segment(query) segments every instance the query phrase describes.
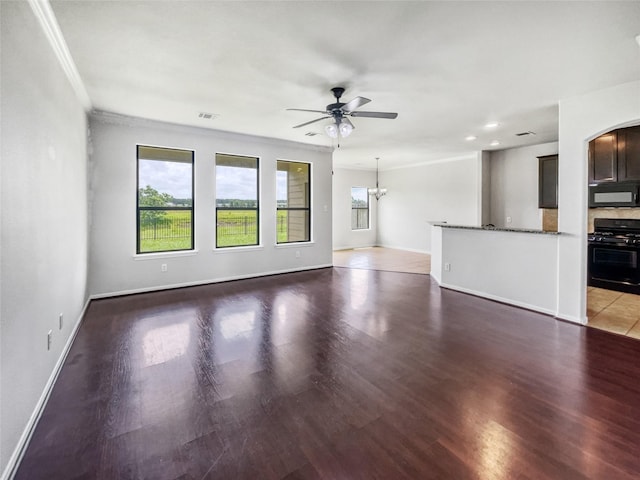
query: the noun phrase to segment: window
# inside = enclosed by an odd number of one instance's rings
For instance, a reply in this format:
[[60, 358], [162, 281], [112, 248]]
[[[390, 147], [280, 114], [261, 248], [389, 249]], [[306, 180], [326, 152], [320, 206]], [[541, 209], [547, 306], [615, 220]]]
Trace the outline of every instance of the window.
[[193, 208], [194, 186], [193, 175], [194, 155], [193, 151], [138, 145], [137, 153], [137, 254], [145, 253], [190, 250], [194, 249], [194, 212]]
[[216, 247], [230, 247], [258, 245], [259, 241], [259, 191], [258, 158], [223, 154], [216, 154]]
[[301, 162], [285, 161], [277, 160], [277, 186], [276, 190], [277, 200], [277, 243], [304, 242], [310, 242], [310, 164]]
[[368, 189], [365, 187], [352, 187], [351, 192], [351, 226], [352, 230], [367, 229], [369, 228], [369, 202]]

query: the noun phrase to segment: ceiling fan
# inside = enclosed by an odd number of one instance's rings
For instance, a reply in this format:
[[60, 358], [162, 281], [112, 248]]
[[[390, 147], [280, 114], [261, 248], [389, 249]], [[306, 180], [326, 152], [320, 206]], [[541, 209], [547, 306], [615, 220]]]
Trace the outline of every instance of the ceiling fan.
[[324, 115], [319, 118], [295, 126], [292, 128], [299, 128], [331, 117], [335, 122], [325, 127], [326, 134], [332, 138], [337, 138], [338, 134], [343, 137], [347, 137], [355, 127], [348, 117], [363, 117], [393, 119], [397, 118], [398, 113], [384, 112], [354, 111], [372, 100], [359, 96], [346, 103], [339, 102], [345, 90], [343, 87], [335, 87], [331, 89], [336, 99], [335, 103], [327, 105], [325, 111], [320, 110], [298, 109], [291, 108], [286, 110], [319, 113]]

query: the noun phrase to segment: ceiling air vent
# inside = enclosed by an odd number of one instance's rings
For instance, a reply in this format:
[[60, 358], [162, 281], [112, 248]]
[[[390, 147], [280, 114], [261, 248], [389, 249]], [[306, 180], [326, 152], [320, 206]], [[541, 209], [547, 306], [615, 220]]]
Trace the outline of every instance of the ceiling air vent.
[[211, 113], [201, 112], [200, 112], [198, 116], [203, 119], [208, 120], [212, 120], [218, 117], [219, 115]]
[[523, 136], [532, 135], [536, 135], [536, 133], [531, 131], [525, 131], [527, 132], [516, 133], [515, 135], [520, 137]]
[[316, 132], [308, 132], [304, 135], [307, 136], [312, 137], [320, 134]]

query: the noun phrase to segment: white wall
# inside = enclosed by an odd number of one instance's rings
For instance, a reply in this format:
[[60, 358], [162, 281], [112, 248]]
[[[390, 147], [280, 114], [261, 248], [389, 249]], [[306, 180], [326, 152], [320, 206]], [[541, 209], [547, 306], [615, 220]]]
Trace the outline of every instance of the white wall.
[[[558, 235], [474, 229], [464, 229], [433, 227], [434, 258], [432, 257], [432, 274], [442, 286], [553, 315], [556, 308]], [[443, 264], [448, 264], [449, 268], [441, 268]]]
[[[86, 160], [86, 115], [27, 2], [0, 2], [1, 32], [1, 206], [0, 373], [1, 404], [0, 411], [0, 471], [7, 475], [34, 414], [64, 348], [78, 321], [87, 297], [87, 193]], [[53, 331], [51, 350], [47, 351], [47, 333]], [[59, 313], [64, 313], [64, 326], [58, 329]]]
[[477, 156], [385, 171], [380, 171], [380, 186], [388, 188], [388, 194], [379, 201], [378, 209], [378, 243], [382, 246], [428, 253], [431, 249], [431, 227], [428, 222], [433, 221], [445, 221], [452, 224], [477, 225], [481, 222], [482, 178], [482, 162], [481, 153]]
[[586, 271], [587, 245], [586, 241], [587, 229], [587, 172], [588, 142], [600, 134], [619, 127], [638, 123], [640, 119], [640, 80], [611, 88], [560, 101], [559, 144], [559, 231], [563, 232], [559, 241], [558, 302], [558, 317], [582, 323], [586, 323]]
[[[538, 207], [538, 156], [558, 154], [558, 142], [552, 142], [536, 145], [491, 152], [490, 156], [491, 194], [491, 223], [499, 227], [534, 229], [542, 229], [541, 211]], [[507, 217], [511, 217], [511, 223], [507, 223]]]
[[370, 196], [370, 228], [365, 230], [351, 230], [351, 187], [375, 187], [375, 171], [335, 168], [333, 176], [333, 250], [373, 246], [377, 245], [377, 213], [378, 201]]
[[[332, 265], [331, 187], [332, 152], [328, 149], [269, 139], [102, 114], [91, 116], [92, 153], [90, 157], [91, 179], [90, 189], [92, 198], [89, 282], [91, 294], [98, 295], [150, 290], [164, 287], [202, 283]], [[172, 147], [195, 150], [195, 235], [196, 251], [192, 254], [149, 254], [136, 256], [136, 144]], [[215, 190], [214, 159], [217, 152], [260, 157], [260, 183], [261, 246], [215, 250]], [[306, 243], [276, 246], [276, 163], [278, 159], [311, 162], [312, 228], [312, 243]], [[161, 264], [167, 264], [168, 272], [161, 272]]]

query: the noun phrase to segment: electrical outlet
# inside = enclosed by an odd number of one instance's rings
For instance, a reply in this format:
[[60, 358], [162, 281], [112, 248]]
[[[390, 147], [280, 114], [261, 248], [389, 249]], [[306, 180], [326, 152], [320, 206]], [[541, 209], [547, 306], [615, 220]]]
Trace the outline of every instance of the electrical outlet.
[[444, 265], [444, 269], [445, 271], [449, 271], [451, 270], [451, 266], [450, 263], [445, 263]]
[[301, 257], [300, 252], [299, 250], [296, 250], [295, 255], [296, 258], [300, 258]]
[[61, 330], [63, 327], [63, 313], [60, 313], [59, 318], [59, 329]]
[[167, 264], [161, 264], [161, 272], [166, 272], [168, 271], [168, 267]]
[[512, 217], [508, 216], [506, 218], [506, 222], [509, 223], [513, 222], [512, 221]]
[[52, 330], [49, 330], [47, 334], [47, 350], [50, 350], [52, 341]]

